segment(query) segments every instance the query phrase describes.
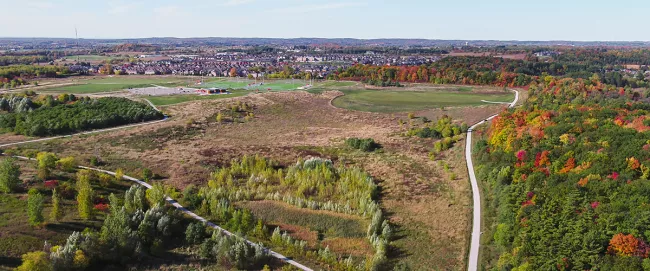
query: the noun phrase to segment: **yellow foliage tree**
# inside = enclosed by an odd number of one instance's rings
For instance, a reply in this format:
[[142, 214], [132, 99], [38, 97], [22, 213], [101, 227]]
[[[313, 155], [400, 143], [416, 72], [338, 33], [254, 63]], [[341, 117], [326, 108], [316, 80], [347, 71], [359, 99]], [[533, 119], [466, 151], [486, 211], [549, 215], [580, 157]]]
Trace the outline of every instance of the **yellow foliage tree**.
[[16, 271], [49, 271], [53, 270], [52, 264], [51, 264], [48, 256], [49, 255], [42, 251], [37, 251], [35, 252], [30, 252], [22, 255], [22, 264], [16, 268]]

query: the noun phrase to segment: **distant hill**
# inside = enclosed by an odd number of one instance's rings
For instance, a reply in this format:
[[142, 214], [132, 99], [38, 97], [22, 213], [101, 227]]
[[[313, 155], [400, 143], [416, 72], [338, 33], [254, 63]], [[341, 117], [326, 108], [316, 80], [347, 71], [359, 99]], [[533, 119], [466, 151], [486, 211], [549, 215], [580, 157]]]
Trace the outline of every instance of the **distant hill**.
[[141, 51], [152, 50], [152, 46], [190, 46], [201, 45], [224, 46], [251, 46], [268, 45], [291, 46], [321, 45], [330, 46], [334, 45], [343, 46], [395, 46], [428, 47], [460, 46], [467, 44], [474, 46], [510, 46], [514, 45], [529, 46], [597, 46], [650, 47], [650, 42], [638, 41], [525, 41], [475, 40], [442, 40], [420, 39], [365, 39], [343, 38], [293, 38], [289, 39], [275, 38], [244, 38], [222, 37], [187, 38], [160, 37], [154, 38], [122, 39], [81, 39], [77, 40], [69, 38], [0, 38], [0, 47], [9, 47], [19, 45], [32, 48], [55, 47], [67, 47], [91, 45], [117, 45], [124, 46], [126, 50]]

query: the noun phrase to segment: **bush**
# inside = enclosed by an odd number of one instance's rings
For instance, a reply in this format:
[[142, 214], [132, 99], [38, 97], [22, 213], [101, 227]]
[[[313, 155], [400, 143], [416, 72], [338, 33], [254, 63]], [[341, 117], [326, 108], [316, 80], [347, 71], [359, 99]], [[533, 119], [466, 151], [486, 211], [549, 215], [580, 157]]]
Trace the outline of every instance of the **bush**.
[[204, 224], [199, 222], [200, 223], [192, 223], [187, 227], [186, 232], [186, 240], [188, 244], [197, 244], [201, 243], [206, 236], [206, 228]]
[[30, 252], [22, 255], [22, 264], [16, 268], [16, 271], [49, 271], [53, 270], [52, 265], [47, 254], [42, 251], [37, 251], [35, 252]]
[[75, 158], [73, 157], [66, 157], [60, 159], [56, 162], [56, 166], [60, 169], [67, 172], [71, 172], [75, 170], [77, 168], [77, 164]]
[[349, 147], [367, 152], [371, 152], [377, 149], [381, 148], [382, 147], [371, 138], [360, 139], [358, 138], [347, 138], [345, 142]]

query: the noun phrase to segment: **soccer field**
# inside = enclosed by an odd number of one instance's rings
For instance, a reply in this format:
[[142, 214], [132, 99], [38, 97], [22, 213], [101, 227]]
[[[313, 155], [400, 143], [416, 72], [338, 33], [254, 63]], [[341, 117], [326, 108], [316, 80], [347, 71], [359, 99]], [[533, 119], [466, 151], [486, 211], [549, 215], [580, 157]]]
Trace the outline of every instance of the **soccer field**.
[[[273, 91], [296, 90], [297, 88], [305, 85], [305, 82], [302, 80], [267, 80], [261, 85], [256, 85], [256, 80], [244, 79], [226, 79], [221, 78], [217, 79], [209, 80], [203, 83], [200, 87], [207, 88], [241, 89], [256, 90], [264, 91], [269, 90]], [[262, 83], [258, 79], [257, 84]]]
[[461, 92], [439, 91], [387, 91], [365, 90], [344, 90], [345, 95], [337, 98], [333, 101], [333, 105], [337, 107], [359, 111], [376, 112], [401, 112], [414, 111], [445, 107], [466, 106], [487, 105], [482, 100], [497, 102], [509, 102], [513, 100], [514, 94], [510, 93], [483, 93]]

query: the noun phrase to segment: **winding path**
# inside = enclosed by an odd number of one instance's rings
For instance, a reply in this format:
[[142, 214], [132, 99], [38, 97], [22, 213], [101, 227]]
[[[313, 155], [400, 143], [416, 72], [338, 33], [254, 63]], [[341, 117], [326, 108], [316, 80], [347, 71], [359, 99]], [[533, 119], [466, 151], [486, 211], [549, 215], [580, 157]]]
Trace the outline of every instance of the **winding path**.
[[[123, 126], [86, 132], [78, 133], [69, 135], [52, 137], [25, 141], [12, 143], [0, 144], [0, 148], [30, 143], [47, 141], [56, 139], [96, 133], [147, 125], [158, 123], [168, 120], [167, 115], [165, 118], [161, 120]], [[220, 231], [229, 236], [234, 236], [236, 235], [224, 229], [187, 209], [170, 197], [166, 197], [166, 201], [182, 212], [196, 220], [203, 222], [208, 226]], [[268, 252], [270, 256], [274, 257], [294, 266], [303, 271], [313, 271], [312, 269], [297, 262], [281, 254], [267, 248], [263, 248]], [[136, 178], [124, 175], [123, 179], [135, 182], [149, 189], [153, 186]], [[115, 176], [115, 172], [94, 168], [82, 166], [77, 167], [81, 169], [85, 169], [108, 174]], [[37, 159], [21, 156], [12, 156], [19, 159], [35, 161]], [[160, 111], [149, 100], [145, 99], [148, 104], [152, 106], [155, 110]], [[259, 245], [247, 239], [243, 239], [248, 243], [255, 246]]]
[[[473, 165], [471, 148], [472, 146], [472, 132], [474, 128], [495, 118], [499, 114], [495, 114], [484, 120], [473, 125], [468, 129], [466, 143], [465, 155], [472, 189], [473, 199], [473, 218], [472, 235], [469, 255], [468, 268], [469, 271], [474, 271], [478, 270], [478, 261], [481, 232], [481, 205], [480, 192]], [[513, 108], [519, 100], [519, 91], [513, 90], [515, 93], [515, 97], [513, 102], [509, 103], [509, 108]]]

